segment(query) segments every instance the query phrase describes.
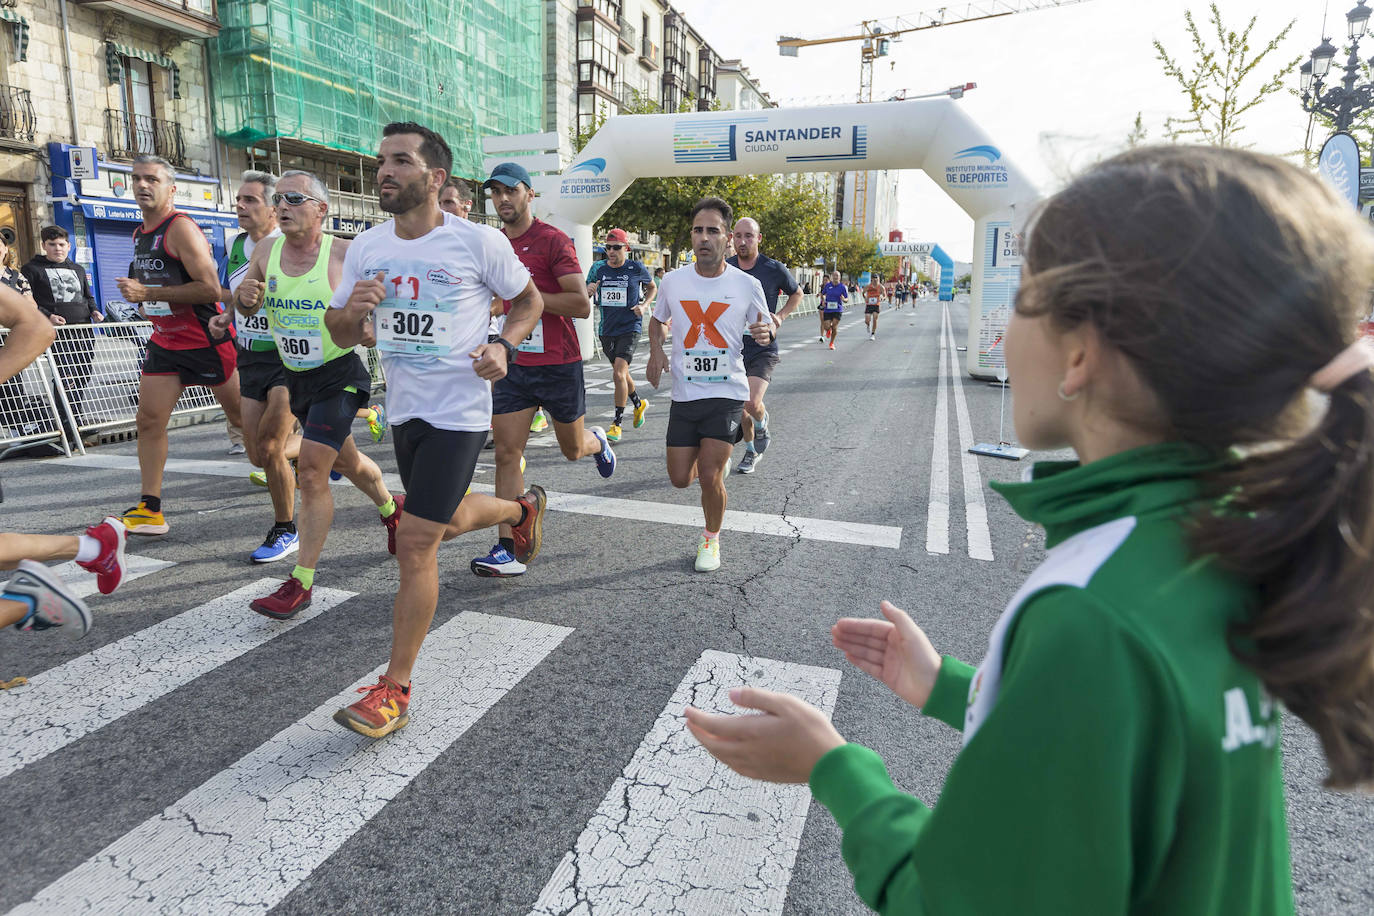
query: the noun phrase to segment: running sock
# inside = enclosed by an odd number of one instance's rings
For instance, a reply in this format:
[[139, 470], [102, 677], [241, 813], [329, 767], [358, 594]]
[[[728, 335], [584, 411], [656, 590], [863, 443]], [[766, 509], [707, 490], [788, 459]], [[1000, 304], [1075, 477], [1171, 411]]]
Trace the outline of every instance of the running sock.
[[624, 406], [617, 406], [615, 409], [615, 414], [613, 423], [617, 426], [621, 425], [623, 418], [623, 414], [625, 409]]
[[703, 533], [703, 535], [709, 544], [711, 540], [719, 538], [720, 533], [719, 531], [713, 532], [706, 530]]
[[520, 505], [521, 513], [520, 518], [516, 524], [517, 527], [525, 523], [528, 517], [529, 511], [527, 507], [522, 502]]
[[[513, 538], [502, 537], [498, 539], [498, 545], [507, 551], [513, 554], [515, 547], [515, 543]], [[524, 520], [523, 515], [524, 511], [522, 506], [522, 523]]]
[[273, 527], [278, 530], [293, 534], [297, 533], [294, 520], [289, 520], [284, 522], [280, 521], [275, 521]]
[[140, 496], [140, 500], [150, 512], [161, 512], [161, 498], [156, 496], [152, 496], [144, 494]]
[[636, 390], [632, 389], [629, 394], [629, 399], [634, 408], [638, 409], [640, 405], [641, 400]]
[[83, 534], [79, 536], [79, 544], [78, 551], [75, 558], [76, 562], [88, 562], [92, 561], [98, 557], [102, 547], [101, 542], [91, 536]]
[[392, 497], [383, 505], [378, 507], [378, 510], [382, 518], [387, 518], [395, 512], [396, 506], [394, 497]]
[[756, 429], [761, 429], [766, 430], [768, 425], [769, 415], [765, 409], [762, 418], [754, 421], [755, 423]]
[[313, 588], [313, 581], [315, 573], [315, 569], [307, 569], [298, 565], [293, 570], [291, 576], [297, 579], [306, 590]]
[[755, 450], [754, 440], [750, 440], [745, 443], [746, 447], [746, 451], [749, 453], [755, 453], [756, 449]]

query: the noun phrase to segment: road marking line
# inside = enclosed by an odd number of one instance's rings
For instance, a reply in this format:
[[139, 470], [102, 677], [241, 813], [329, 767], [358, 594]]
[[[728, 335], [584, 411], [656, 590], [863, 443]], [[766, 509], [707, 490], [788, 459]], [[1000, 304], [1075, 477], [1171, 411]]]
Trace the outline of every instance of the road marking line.
[[264, 578], [34, 676], [25, 687], [0, 694], [0, 779], [7, 775], [128, 714], [353, 597], [357, 593], [321, 587], [313, 589], [311, 605], [289, 621], [275, 621], [252, 612], [247, 605], [252, 599], [269, 594], [282, 582], [276, 578]]
[[[723, 530], [896, 549], [900, 547], [903, 528], [855, 522], [775, 515], [726, 510]], [[586, 515], [696, 527], [705, 525], [700, 507], [588, 495], [556, 493], [549, 491], [549, 509]], [[192, 473], [222, 476], [241, 477], [241, 464], [188, 459], [167, 459], [166, 473]], [[135, 456], [92, 454], [52, 460], [48, 463], [136, 471], [139, 465]], [[558, 446], [555, 436], [531, 437], [526, 448], [545, 448]], [[399, 477], [385, 473], [383, 479], [389, 489], [401, 492]], [[494, 492], [490, 486], [474, 484], [474, 492]], [[232, 468], [232, 472], [226, 473], [224, 466]]]
[[[61, 577], [64, 582], [77, 597], [84, 598], [98, 594], [97, 578], [83, 569], [73, 560], [53, 567], [52, 570]], [[122, 583], [127, 583], [160, 570], [177, 565], [174, 561], [163, 560], [130, 554], [126, 554], [126, 573]], [[101, 614], [110, 613], [110, 608], [103, 605], [100, 609]]]
[[794, 694], [830, 714], [835, 706], [841, 674], [835, 670], [707, 650], [692, 667], [576, 841], [554, 871], [531, 910], [531, 916], [596, 912], [781, 914], [807, 815], [811, 794], [805, 786], [769, 784], [740, 777], [712, 758], [686, 730], [683, 709], [689, 704], [711, 712], [741, 712], [728, 699], [729, 688], [746, 684]]
[[[428, 635], [416, 680], [418, 703], [410, 725], [382, 740], [369, 739], [331, 722], [333, 712], [357, 698], [352, 689], [322, 705], [56, 881], [11, 914], [155, 911], [161, 913], [266, 913], [323, 863], [563, 641], [572, 629], [466, 611]], [[357, 682], [356, 688], [375, 683], [384, 666]]]
[[962, 368], [959, 364], [948, 307], [944, 311], [944, 333], [950, 358], [950, 369], [959, 435], [965, 503], [968, 551], [971, 558], [986, 561], [994, 561], [986, 507], [977, 457], [970, 452], [974, 442], [968, 410], [962, 384]]
[[926, 533], [926, 551], [933, 554], [949, 554], [949, 511], [950, 477], [948, 449], [948, 403], [946, 379], [947, 365], [949, 357], [943, 332], [944, 327], [942, 319], [940, 339], [935, 412]]

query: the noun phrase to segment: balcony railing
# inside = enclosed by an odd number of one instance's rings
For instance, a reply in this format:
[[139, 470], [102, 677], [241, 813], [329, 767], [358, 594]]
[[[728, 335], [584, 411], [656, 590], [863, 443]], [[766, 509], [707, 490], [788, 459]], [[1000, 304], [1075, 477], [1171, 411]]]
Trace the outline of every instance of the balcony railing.
[[0, 137], [32, 143], [35, 139], [36, 114], [32, 104], [29, 90], [16, 88], [0, 84]]
[[166, 159], [173, 165], [180, 168], [190, 167], [186, 157], [183, 133], [179, 123], [137, 114], [130, 114], [116, 109], [105, 109], [105, 119], [107, 154], [113, 157], [129, 159], [141, 155], [156, 155]]
[[621, 50], [626, 53], [632, 52], [637, 45], [637, 29], [622, 17], [616, 21], [619, 28], [618, 42]]
[[639, 59], [656, 70], [660, 65], [659, 56], [659, 48], [646, 37], [641, 40]]

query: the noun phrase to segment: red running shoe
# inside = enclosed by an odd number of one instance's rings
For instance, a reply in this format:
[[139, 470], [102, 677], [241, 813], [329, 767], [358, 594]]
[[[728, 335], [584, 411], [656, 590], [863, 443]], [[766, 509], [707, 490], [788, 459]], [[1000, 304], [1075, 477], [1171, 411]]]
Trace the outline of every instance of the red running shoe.
[[309, 606], [311, 602], [311, 589], [306, 589], [297, 577], [289, 576], [273, 595], [251, 601], [250, 608], [256, 612], [277, 620], [286, 620], [292, 618], [301, 610]]
[[524, 522], [512, 528], [512, 536], [515, 543], [514, 556], [521, 563], [527, 563], [539, 554], [542, 544], [542, 520], [546, 510], [547, 500], [544, 489], [537, 485], [531, 485], [527, 492], [516, 500], [527, 510]]
[[99, 593], [107, 595], [113, 593], [120, 585], [127, 572], [125, 551], [128, 530], [120, 518], [108, 517], [101, 522], [87, 529], [86, 534], [100, 542], [101, 550], [97, 557], [90, 561], [78, 562], [79, 566], [96, 575]]
[[334, 721], [361, 734], [375, 738], [380, 738], [404, 726], [408, 721], [409, 686], [404, 688], [383, 674], [376, 684], [358, 689], [358, 693], [366, 694], [363, 699], [336, 712], [333, 716]]
[[387, 530], [387, 545], [390, 555], [396, 555], [396, 532], [401, 516], [405, 499], [404, 494], [394, 495], [395, 509], [391, 515], [382, 517], [382, 521]]

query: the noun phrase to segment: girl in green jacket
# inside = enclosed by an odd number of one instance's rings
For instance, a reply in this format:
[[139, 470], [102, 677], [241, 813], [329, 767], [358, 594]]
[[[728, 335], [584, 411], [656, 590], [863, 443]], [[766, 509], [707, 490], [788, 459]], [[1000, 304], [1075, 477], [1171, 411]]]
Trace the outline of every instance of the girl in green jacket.
[[939, 654], [907, 614], [883, 601], [883, 620], [840, 619], [831, 635], [849, 660], [914, 705], [963, 732], [963, 745], [933, 810], [896, 788], [874, 752], [845, 741], [821, 712], [789, 696], [745, 687], [732, 692], [734, 702], [756, 714], [725, 717], [688, 709], [688, 726], [709, 751], [743, 775], [778, 782], [806, 782], [843, 829], [843, 854], [862, 900], [884, 914], [1288, 914], [1294, 912], [1278, 733], [1281, 704], [1306, 721], [1322, 742], [1333, 788], [1374, 785], [1374, 343], [1357, 331], [1374, 281], [1374, 238], [1348, 205], [1317, 179], [1276, 159], [1228, 149], [1168, 147], [1133, 151], [1098, 165], [1043, 205], [1030, 231], [1020, 290], [1005, 341], [1017, 436], [1035, 450], [1072, 446], [1080, 461], [1036, 464], [1026, 483], [993, 485], [1022, 517], [1045, 526], [1048, 556], [1006, 606], [978, 669]]

